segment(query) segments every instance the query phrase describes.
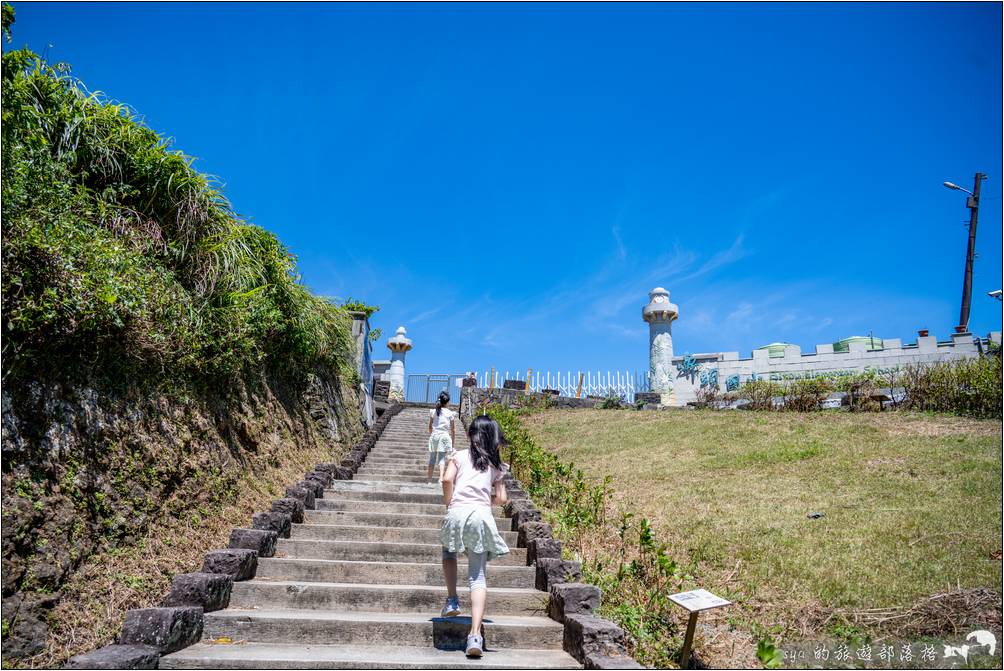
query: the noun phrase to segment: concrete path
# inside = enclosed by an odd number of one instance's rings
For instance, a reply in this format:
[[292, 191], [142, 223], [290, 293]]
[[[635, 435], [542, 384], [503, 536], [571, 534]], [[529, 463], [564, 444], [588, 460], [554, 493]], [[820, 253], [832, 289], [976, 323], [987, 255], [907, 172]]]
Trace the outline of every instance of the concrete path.
[[[485, 656], [469, 660], [463, 652], [470, 617], [439, 618], [446, 595], [440, 561], [439, 529], [445, 509], [439, 484], [425, 479], [428, 409], [408, 407], [393, 418], [353, 481], [336, 481], [306, 516], [304, 524], [294, 524], [290, 539], [280, 539], [275, 558], [261, 559], [255, 579], [234, 583], [229, 609], [206, 614], [203, 642], [161, 658], [159, 668], [287, 668], [320, 669], [438, 668], [447, 669], [484, 668], [515, 669], [582, 668], [562, 647], [563, 627], [542, 612], [547, 594], [534, 589], [534, 567], [526, 567], [525, 550], [516, 547], [515, 532], [501, 531], [513, 552], [488, 566], [489, 593]], [[460, 595], [463, 612], [469, 614], [466, 568], [461, 558]], [[500, 530], [511, 528], [500, 508], [495, 508]], [[458, 435], [457, 449], [468, 448], [466, 437]]]

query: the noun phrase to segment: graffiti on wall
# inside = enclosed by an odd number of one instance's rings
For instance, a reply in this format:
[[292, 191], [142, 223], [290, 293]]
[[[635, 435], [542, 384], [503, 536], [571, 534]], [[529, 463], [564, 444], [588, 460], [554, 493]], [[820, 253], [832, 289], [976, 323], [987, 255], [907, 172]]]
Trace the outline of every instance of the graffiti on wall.
[[700, 371], [701, 366], [692, 355], [686, 354], [681, 362], [675, 364], [678, 372], [677, 377], [687, 378], [692, 384]]

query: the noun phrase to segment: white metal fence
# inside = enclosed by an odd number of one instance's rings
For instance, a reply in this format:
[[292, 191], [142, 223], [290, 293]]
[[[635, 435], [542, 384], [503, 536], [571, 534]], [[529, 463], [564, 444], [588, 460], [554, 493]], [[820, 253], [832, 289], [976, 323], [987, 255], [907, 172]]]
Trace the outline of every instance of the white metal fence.
[[604, 396], [612, 395], [619, 396], [629, 403], [634, 401], [634, 395], [638, 392], [646, 392], [650, 390], [650, 380], [648, 372], [642, 373], [625, 370], [619, 371], [582, 371], [578, 370], [554, 371], [537, 371], [529, 370], [519, 371], [493, 370], [476, 373], [478, 386], [483, 388], [502, 387], [507, 380], [517, 380], [526, 382], [529, 372], [529, 391], [538, 392], [544, 389], [555, 389], [563, 396]]

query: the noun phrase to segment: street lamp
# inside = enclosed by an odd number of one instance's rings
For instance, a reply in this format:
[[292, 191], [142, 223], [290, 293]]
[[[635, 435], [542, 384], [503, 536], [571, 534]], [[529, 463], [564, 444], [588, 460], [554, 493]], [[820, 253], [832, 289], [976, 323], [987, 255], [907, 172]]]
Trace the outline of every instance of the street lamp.
[[995, 298], [999, 301], [1004, 301], [1004, 291], [1000, 290], [996, 290], [988, 292], [988, 296]]
[[972, 192], [962, 187], [951, 182], [946, 181], [942, 183], [946, 187], [953, 190], [959, 190], [963, 191], [972, 195]]
[[943, 182], [944, 186], [950, 189], [963, 191], [970, 195], [967, 200], [967, 206], [970, 210], [969, 235], [965, 268], [961, 310], [959, 324], [955, 330], [960, 333], [967, 333], [970, 311], [973, 265], [979, 201], [981, 183], [986, 177], [983, 173], [977, 172], [975, 176], [973, 192], [948, 181]]

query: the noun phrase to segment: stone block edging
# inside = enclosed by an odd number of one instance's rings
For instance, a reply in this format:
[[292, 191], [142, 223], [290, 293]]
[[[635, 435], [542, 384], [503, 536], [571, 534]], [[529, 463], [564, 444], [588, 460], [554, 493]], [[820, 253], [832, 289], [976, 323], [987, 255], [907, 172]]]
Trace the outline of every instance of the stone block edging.
[[[543, 521], [542, 513], [534, 504], [520, 482], [508, 471], [504, 479], [510, 498], [503, 508], [504, 514], [512, 519], [511, 530], [517, 532], [517, 547], [527, 547], [527, 565], [536, 567], [535, 588], [548, 593], [547, 613], [550, 618], [564, 625], [563, 649], [588, 669], [646, 669], [628, 654], [626, 645], [627, 635], [618, 625], [593, 614], [602, 602], [602, 592], [598, 587], [581, 582], [581, 563], [562, 559], [562, 543], [554, 538], [551, 526]], [[465, 417], [462, 412], [461, 418], [465, 431], [472, 417]]]
[[404, 406], [396, 403], [387, 408], [340, 462], [316, 464], [301, 480], [286, 487], [283, 497], [273, 501], [270, 510], [254, 513], [251, 528], [236, 528], [231, 531], [228, 548], [206, 553], [200, 572], [180, 574], [173, 578], [170, 590], [161, 607], [128, 610], [122, 630], [115, 643], [70, 658], [63, 669], [157, 669], [161, 656], [197, 643], [202, 638], [204, 613], [228, 607], [233, 582], [255, 578], [259, 557], [273, 557], [278, 538], [289, 537], [292, 522], [303, 522], [305, 510], [315, 510], [316, 498], [323, 498], [325, 488], [337, 479], [351, 479], [390, 421]]

